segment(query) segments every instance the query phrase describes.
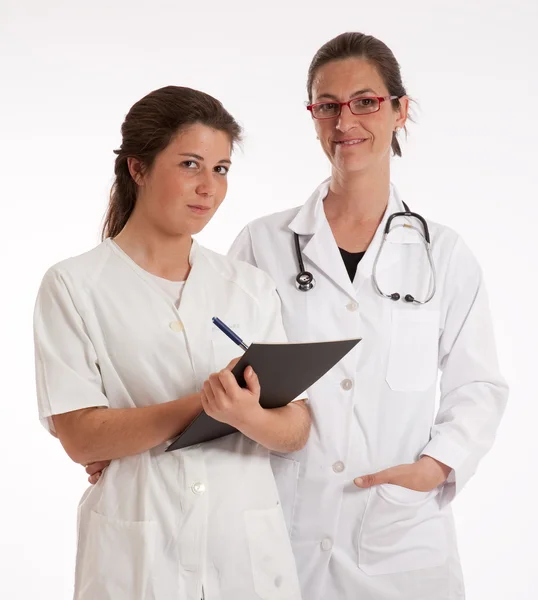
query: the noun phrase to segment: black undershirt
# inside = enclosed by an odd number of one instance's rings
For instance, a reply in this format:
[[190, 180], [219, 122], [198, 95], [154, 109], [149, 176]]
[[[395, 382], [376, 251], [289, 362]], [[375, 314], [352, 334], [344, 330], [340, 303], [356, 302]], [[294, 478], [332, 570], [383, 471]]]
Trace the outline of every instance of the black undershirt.
[[341, 248], [339, 248], [342, 258], [351, 281], [353, 282], [356, 273], [357, 267], [360, 261], [364, 257], [365, 252], [361, 252], [351, 253]]

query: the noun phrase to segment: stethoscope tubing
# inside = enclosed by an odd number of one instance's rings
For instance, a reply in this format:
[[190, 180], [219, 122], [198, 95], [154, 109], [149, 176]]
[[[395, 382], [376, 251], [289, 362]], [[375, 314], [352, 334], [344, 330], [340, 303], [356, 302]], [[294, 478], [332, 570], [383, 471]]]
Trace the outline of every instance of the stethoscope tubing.
[[[383, 247], [391, 230], [391, 226], [394, 219], [399, 217], [414, 218], [418, 220], [422, 226], [422, 233], [417, 227], [408, 224], [399, 226], [411, 227], [416, 230], [422, 239], [426, 252], [431, 271], [429, 290], [427, 297], [423, 300], [419, 300], [407, 293], [403, 298], [404, 301], [419, 305], [423, 305], [429, 302], [434, 296], [436, 292], [436, 272], [431, 250], [431, 242], [429, 230], [426, 220], [420, 214], [410, 211], [409, 206], [404, 202], [405, 211], [396, 212], [390, 215], [385, 225], [381, 243], [373, 263], [372, 272], [372, 281], [374, 288], [380, 296], [396, 301], [402, 297], [397, 293], [387, 294], [382, 291], [377, 280], [377, 265], [382, 252]], [[315, 286], [316, 281], [312, 273], [305, 270], [299, 238], [299, 234], [294, 233], [295, 250], [299, 268], [299, 272], [295, 279], [296, 287], [301, 291], [309, 291]]]

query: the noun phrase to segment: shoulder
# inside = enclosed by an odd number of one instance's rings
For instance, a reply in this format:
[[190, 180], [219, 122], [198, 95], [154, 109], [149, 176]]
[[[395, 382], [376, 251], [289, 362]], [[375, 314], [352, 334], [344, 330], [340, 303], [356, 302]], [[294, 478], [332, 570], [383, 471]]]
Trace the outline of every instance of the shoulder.
[[276, 286], [272, 279], [267, 273], [256, 267], [244, 261], [220, 254], [200, 245], [199, 250], [210, 265], [215, 270], [225, 279], [233, 283], [254, 298], [258, 299], [266, 294], [275, 290]]
[[253, 236], [257, 233], [269, 231], [274, 232], [280, 230], [289, 232], [288, 226], [298, 214], [302, 207], [303, 206], [298, 206], [286, 210], [270, 214], [256, 219], [248, 223], [246, 227]]
[[476, 279], [481, 279], [481, 268], [475, 255], [469, 246], [460, 234], [450, 227], [428, 220], [427, 221], [430, 233], [431, 243], [431, 250], [435, 263], [439, 266], [441, 271], [455, 273], [456, 279], [465, 279], [469, 278]]
[[452, 253], [465, 251], [472, 255], [471, 251], [462, 237], [459, 232], [448, 226], [427, 219], [430, 235], [432, 247], [436, 245], [441, 247], [445, 254], [448, 250]]
[[98, 278], [102, 272], [104, 267], [111, 256], [111, 250], [109, 244], [105, 241], [94, 248], [82, 254], [65, 259], [51, 266], [45, 274], [42, 281], [41, 288], [54, 287], [61, 283], [68, 288], [78, 288], [91, 287]]
[[448, 226], [436, 222], [426, 218], [430, 235], [432, 246], [436, 244], [442, 245], [444, 249], [455, 246], [455, 245], [461, 237], [455, 230]]

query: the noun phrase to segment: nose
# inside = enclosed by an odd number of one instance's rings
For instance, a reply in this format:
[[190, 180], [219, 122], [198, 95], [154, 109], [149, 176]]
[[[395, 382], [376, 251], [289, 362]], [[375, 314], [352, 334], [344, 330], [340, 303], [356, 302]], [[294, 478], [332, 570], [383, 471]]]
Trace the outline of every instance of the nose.
[[336, 124], [336, 128], [342, 132], [346, 132], [352, 129], [356, 124], [357, 116], [352, 113], [349, 106], [347, 105], [341, 107], [341, 112], [337, 120]]
[[199, 195], [210, 198], [214, 196], [216, 192], [216, 182], [213, 173], [208, 172], [204, 172], [199, 174], [200, 175], [196, 189], [196, 193]]

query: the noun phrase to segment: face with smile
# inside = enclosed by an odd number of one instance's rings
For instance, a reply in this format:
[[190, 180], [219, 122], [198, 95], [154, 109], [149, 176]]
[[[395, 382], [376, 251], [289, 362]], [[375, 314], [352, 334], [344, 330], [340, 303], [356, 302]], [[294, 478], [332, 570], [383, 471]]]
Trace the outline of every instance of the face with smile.
[[[326, 119], [314, 119], [316, 131], [324, 151], [334, 169], [343, 174], [362, 172], [388, 165], [393, 134], [396, 129], [404, 126], [407, 117], [408, 105], [408, 98], [404, 97], [400, 99], [400, 107], [395, 110], [390, 100], [381, 102], [379, 111], [370, 114], [354, 115], [348, 106], [343, 106], [338, 117]], [[319, 68], [314, 79], [312, 87], [312, 104], [323, 102], [346, 102], [356, 98], [390, 96], [389, 92], [378, 70], [372, 63], [360, 58], [348, 58], [330, 62]]]
[[178, 132], [166, 148], [157, 155], [152, 166], [147, 170], [134, 158], [129, 159], [129, 169], [133, 178], [138, 185], [138, 194], [133, 215], [161, 233], [170, 236], [192, 235], [201, 231], [213, 216], [225, 197], [228, 183], [227, 176], [231, 163], [230, 157], [232, 146], [228, 133], [197, 123]]

